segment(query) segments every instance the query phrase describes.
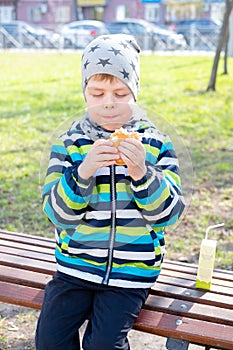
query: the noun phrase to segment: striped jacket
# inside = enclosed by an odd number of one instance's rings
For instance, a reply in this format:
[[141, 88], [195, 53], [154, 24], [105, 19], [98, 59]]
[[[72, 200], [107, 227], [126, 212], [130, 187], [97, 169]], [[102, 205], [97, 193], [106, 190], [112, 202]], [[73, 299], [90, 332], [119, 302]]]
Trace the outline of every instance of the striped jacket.
[[88, 281], [122, 287], [145, 288], [152, 286], [160, 272], [165, 247], [164, 236], [164, 228], [176, 222], [182, 213], [184, 206], [180, 182], [178, 163], [173, 146], [168, 136], [149, 126], [145, 127], [141, 125], [138, 130], [142, 137], [142, 141], [146, 150], [146, 158], [147, 174], [137, 182], [129, 177], [126, 166], [113, 166], [100, 168], [93, 177], [87, 181], [79, 177], [78, 168], [88, 152], [93, 142], [81, 129], [79, 123], [75, 122], [69, 131], [61, 136], [52, 147], [50, 160], [43, 191], [43, 209], [46, 215], [55, 226], [56, 238], [56, 249], [55, 254], [59, 271]]

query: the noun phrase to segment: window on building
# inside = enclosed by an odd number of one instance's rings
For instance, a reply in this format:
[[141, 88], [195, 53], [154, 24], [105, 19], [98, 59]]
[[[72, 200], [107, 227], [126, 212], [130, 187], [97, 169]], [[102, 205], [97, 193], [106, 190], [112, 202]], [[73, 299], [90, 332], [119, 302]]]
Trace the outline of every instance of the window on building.
[[95, 16], [96, 20], [103, 21], [104, 8], [100, 6], [96, 6], [98, 7], [95, 7]]
[[68, 6], [62, 5], [64, 6], [60, 6], [56, 7], [56, 13], [55, 18], [56, 22], [61, 23], [65, 23], [70, 21], [71, 17], [70, 11], [70, 7]]
[[124, 5], [118, 5], [116, 8], [116, 20], [122, 20], [128, 17], [129, 17], [129, 10], [128, 6]]
[[14, 10], [13, 6], [0, 6], [0, 21], [3, 22], [11, 21], [11, 20], [15, 19], [14, 16]]
[[28, 16], [27, 16], [29, 21], [36, 22], [37, 22], [41, 21], [42, 17], [41, 13], [41, 9], [40, 6], [35, 6], [33, 7], [29, 7], [28, 10]]
[[96, 20], [103, 21], [104, 12], [104, 8], [101, 6], [95, 6], [90, 9], [90, 19], [92, 20]]
[[160, 5], [158, 4], [147, 4], [145, 8], [145, 19], [148, 21], [155, 22], [159, 22], [160, 20]]

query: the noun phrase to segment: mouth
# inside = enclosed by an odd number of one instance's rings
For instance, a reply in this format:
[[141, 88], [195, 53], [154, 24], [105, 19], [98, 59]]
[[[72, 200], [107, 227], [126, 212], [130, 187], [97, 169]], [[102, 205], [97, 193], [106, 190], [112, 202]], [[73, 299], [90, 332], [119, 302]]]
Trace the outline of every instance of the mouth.
[[119, 121], [119, 115], [103, 115], [102, 117], [104, 121], [113, 122], [117, 121], [118, 119]]
[[108, 129], [109, 130], [114, 130], [120, 128], [122, 126], [122, 122], [119, 118], [119, 115], [109, 116], [109, 115], [107, 116], [102, 116], [102, 123], [103, 127]]
[[102, 118], [106, 120], [106, 119], [109, 120], [114, 120], [120, 117], [118, 116], [120, 115], [102, 115]]

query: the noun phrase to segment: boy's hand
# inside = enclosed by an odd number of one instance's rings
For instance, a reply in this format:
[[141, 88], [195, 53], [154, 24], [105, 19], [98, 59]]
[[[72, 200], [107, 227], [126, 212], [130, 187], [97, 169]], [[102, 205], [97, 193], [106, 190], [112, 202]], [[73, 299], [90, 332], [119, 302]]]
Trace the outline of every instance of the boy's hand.
[[95, 141], [93, 145], [91, 147], [86, 157], [83, 162], [79, 167], [78, 172], [80, 176], [84, 179], [88, 179], [95, 174], [95, 173], [99, 168], [115, 164], [116, 159], [120, 158], [119, 157], [117, 153], [117, 149], [113, 146], [113, 142], [112, 142], [108, 140], [107, 140], [102, 139]]
[[120, 151], [120, 156], [127, 166], [129, 175], [136, 181], [141, 179], [146, 173], [147, 171], [145, 163], [146, 156], [146, 152], [144, 147], [142, 143], [136, 139], [128, 138], [126, 140], [121, 142], [118, 148], [118, 151]]

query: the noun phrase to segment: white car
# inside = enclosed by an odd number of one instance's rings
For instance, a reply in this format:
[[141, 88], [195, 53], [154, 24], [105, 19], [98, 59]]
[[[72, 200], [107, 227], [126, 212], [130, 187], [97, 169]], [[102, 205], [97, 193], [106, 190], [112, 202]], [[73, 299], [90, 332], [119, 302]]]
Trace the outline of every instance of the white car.
[[109, 32], [103, 22], [95, 20], [79, 20], [81, 21], [76, 21], [63, 25], [60, 29], [60, 34], [63, 38], [64, 42], [64, 47], [83, 48], [85, 48], [87, 44], [91, 41], [96, 37], [100, 35], [109, 34]]

